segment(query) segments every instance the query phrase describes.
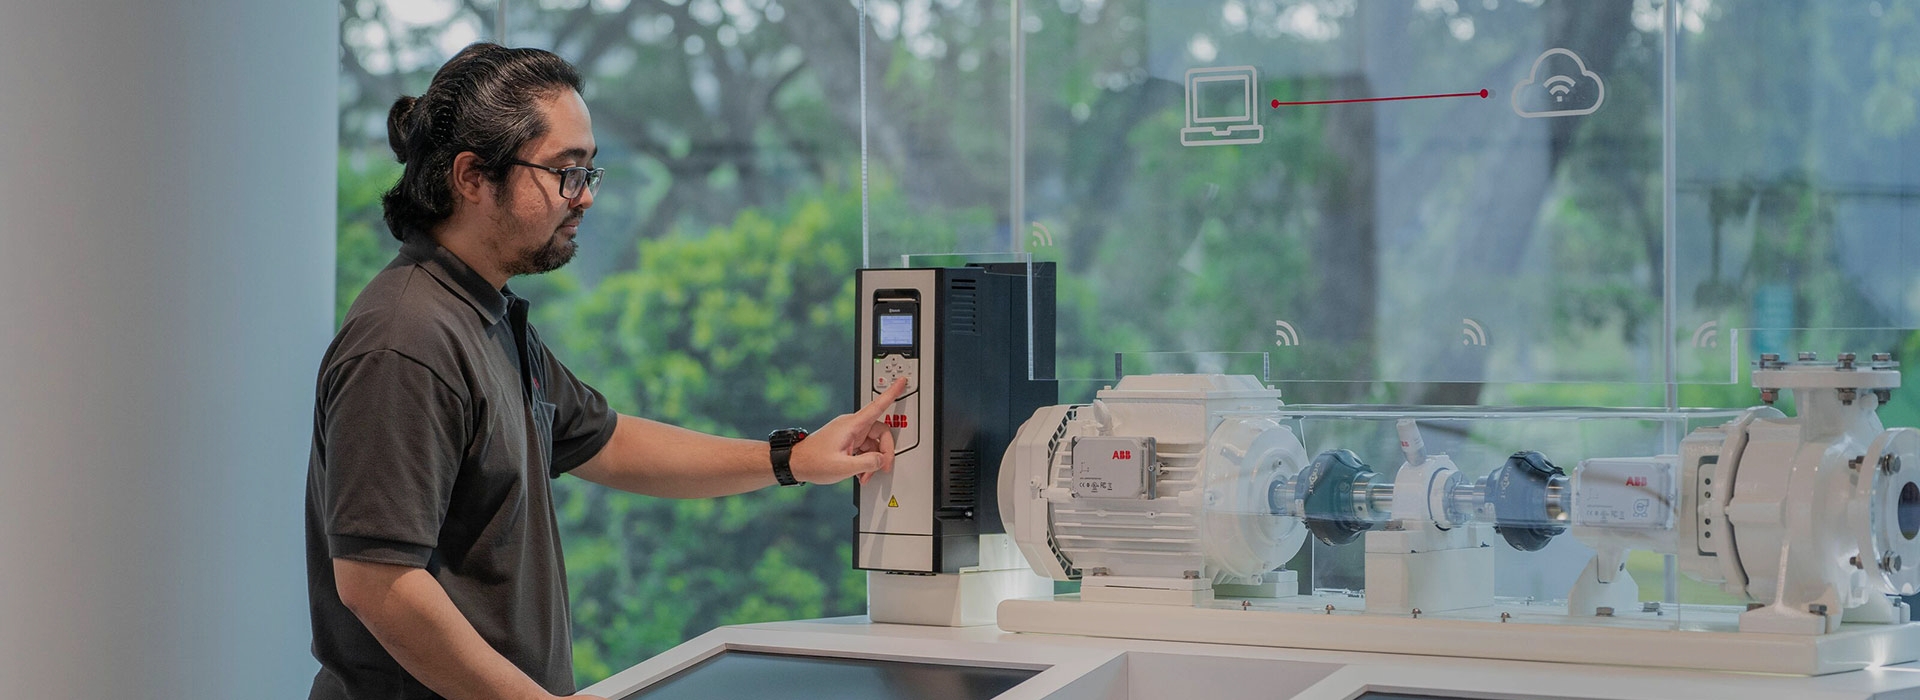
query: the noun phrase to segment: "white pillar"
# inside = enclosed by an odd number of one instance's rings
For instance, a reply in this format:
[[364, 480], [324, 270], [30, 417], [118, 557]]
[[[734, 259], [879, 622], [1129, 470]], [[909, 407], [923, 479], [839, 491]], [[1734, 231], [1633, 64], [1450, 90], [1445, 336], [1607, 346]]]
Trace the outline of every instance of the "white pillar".
[[0, 694], [7, 697], [302, 698], [314, 672], [305, 602], [302, 513], [314, 374], [332, 326], [337, 132], [337, 4], [307, 0], [25, 0], [0, 3]]

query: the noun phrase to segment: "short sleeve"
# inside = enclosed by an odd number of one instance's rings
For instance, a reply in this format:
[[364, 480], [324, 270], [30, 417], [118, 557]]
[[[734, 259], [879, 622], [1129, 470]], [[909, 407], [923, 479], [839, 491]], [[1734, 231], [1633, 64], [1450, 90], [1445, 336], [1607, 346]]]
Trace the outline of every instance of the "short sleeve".
[[548, 401], [555, 405], [553, 425], [552, 477], [556, 478], [593, 458], [610, 440], [617, 425], [618, 414], [610, 408], [602, 394], [580, 380], [557, 359], [550, 350], [544, 353], [548, 366], [549, 385], [546, 389]]
[[330, 555], [335, 558], [426, 567], [436, 546], [469, 434], [466, 400], [424, 365], [394, 350], [378, 350], [344, 361], [326, 375], [322, 389], [323, 486], [325, 490], [324, 517]]

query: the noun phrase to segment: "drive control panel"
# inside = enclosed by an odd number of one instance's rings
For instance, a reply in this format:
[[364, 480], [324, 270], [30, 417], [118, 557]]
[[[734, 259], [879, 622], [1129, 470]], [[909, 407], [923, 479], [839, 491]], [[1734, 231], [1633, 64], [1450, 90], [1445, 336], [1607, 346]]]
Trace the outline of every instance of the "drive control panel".
[[902, 573], [950, 573], [979, 564], [981, 536], [1003, 532], [996, 494], [999, 461], [1020, 422], [1058, 397], [1053, 379], [1053, 269], [1050, 263], [992, 263], [962, 267], [859, 270], [856, 279], [857, 396], [865, 406], [899, 380], [906, 383], [902, 396], [881, 416], [894, 441], [894, 467], [857, 484], [854, 559], [856, 569]]
[[893, 435], [896, 456], [911, 451], [920, 445], [919, 389], [921, 384], [920, 321], [921, 304], [916, 293], [906, 290], [890, 290], [890, 298], [876, 298], [872, 308], [871, 356], [874, 363], [868, 401], [878, 396], [897, 380], [906, 382], [907, 386], [902, 396], [883, 417]]

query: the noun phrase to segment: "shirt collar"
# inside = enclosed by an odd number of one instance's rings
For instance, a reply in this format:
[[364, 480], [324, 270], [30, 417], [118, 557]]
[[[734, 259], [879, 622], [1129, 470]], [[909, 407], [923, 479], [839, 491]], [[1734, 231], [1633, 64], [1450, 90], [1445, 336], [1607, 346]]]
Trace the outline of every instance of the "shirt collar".
[[400, 252], [455, 292], [487, 320], [489, 325], [500, 322], [505, 316], [509, 306], [509, 298], [514, 298], [510, 290], [493, 288], [483, 277], [450, 251], [439, 245], [430, 235], [415, 230], [404, 237]]

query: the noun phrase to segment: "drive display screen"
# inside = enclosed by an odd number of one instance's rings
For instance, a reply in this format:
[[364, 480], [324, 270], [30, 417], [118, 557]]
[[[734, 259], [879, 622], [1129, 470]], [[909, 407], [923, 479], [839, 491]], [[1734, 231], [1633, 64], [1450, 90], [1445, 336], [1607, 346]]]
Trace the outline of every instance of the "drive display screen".
[[989, 700], [1038, 674], [1039, 670], [999, 668], [852, 658], [840, 658], [726, 650], [644, 689], [616, 700], [776, 700], [902, 700], [932, 698], [959, 700]]
[[878, 325], [879, 345], [890, 347], [913, 347], [914, 329], [914, 317], [909, 314], [883, 314], [878, 317]]

